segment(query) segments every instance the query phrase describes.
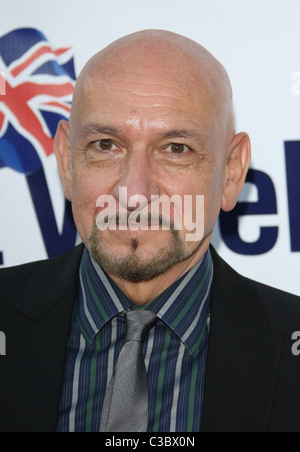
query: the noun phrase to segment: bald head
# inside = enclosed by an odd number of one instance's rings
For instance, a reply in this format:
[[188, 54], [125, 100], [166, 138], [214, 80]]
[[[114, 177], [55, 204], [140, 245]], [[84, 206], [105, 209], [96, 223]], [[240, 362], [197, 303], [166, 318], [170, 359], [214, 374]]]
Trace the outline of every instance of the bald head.
[[[226, 134], [226, 143], [234, 136], [234, 119], [231, 84], [226, 71], [217, 59], [203, 47], [194, 41], [183, 36], [168, 31], [158, 30], [145, 30], [128, 35], [114, 42], [91, 58], [84, 67], [78, 79], [74, 93], [70, 123], [75, 120], [83, 98], [92, 89], [96, 90], [100, 83], [104, 86], [114, 80], [121, 85], [126, 76], [131, 78], [133, 91], [141, 80], [145, 85], [149, 79], [154, 83], [160, 84], [163, 92], [166, 75], [170, 77], [177, 91], [181, 90], [188, 96], [195, 97], [200, 92], [202, 101], [209, 102], [215, 113], [215, 119], [218, 118], [218, 134]], [[207, 97], [204, 101], [203, 92]]]

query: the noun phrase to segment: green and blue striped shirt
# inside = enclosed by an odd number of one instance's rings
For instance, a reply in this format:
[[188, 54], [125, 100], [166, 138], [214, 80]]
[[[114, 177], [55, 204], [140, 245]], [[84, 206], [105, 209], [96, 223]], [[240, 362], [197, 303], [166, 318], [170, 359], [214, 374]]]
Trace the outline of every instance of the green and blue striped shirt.
[[[208, 250], [204, 257], [187, 273], [151, 302], [141, 308], [150, 310], [158, 316], [159, 320], [146, 339], [143, 346], [149, 386], [149, 432], [196, 432], [200, 430], [209, 328], [210, 295], [213, 272], [213, 266], [210, 253]], [[107, 386], [109, 382], [126, 334], [125, 318], [117, 315], [125, 309], [138, 309], [91, 257], [85, 249], [80, 268], [80, 288], [71, 326], [57, 431], [62, 432], [97, 432], [100, 426], [101, 410]]]

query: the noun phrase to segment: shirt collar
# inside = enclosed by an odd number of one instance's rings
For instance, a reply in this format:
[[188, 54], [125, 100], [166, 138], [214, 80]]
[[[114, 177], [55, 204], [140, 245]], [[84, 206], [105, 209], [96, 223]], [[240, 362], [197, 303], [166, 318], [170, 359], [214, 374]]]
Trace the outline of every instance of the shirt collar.
[[150, 303], [140, 308], [135, 305], [103, 270], [90, 255], [86, 248], [83, 254], [80, 269], [80, 287], [76, 312], [77, 320], [82, 333], [88, 342], [92, 342], [94, 338], [104, 325], [125, 309], [147, 309], [154, 313], [167, 325], [173, 330], [192, 354], [199, 347], [205, 329], [210, 308], [210, 295], [213, 273], [213, 264], [209, 249], [204, 256], [195, 266]]

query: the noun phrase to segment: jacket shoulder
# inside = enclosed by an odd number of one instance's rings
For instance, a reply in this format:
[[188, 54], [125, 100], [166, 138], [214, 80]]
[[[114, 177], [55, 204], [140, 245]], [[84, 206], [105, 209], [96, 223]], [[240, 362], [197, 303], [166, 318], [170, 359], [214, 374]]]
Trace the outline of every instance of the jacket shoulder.
[[43, 261], [38, 261], [34, 262], [11, 267], [4, 268], [0, 270], [0, 284], [1, 290], [0, 313], [9, 305], [13, 305], [19, 296], [27, 282], [36, 271], [43, 266], [48, 266], [48, 260]]
[[[1, 290], [0, 305], [0, 312], [3, 313], [9, 306], [14, 305], [26, 286], [33, 280], [37, 290], [44, 285], [55, 285], [57, 281], [68, 276], [68, 269], [78, 267], [83, 250], [83, 245], [80, 245], [75, 247], [63, 254], [52, 258], [28, 263], [12, 267], [4, 268], [0, 270], [0, 286]], [[69, 276], [74, 277], [74, 275]]]
[[215, 284], [223, 286], [224, 291], [228, 290], [228, 285], [231, 289], [231, 295], [240, 300], [246, 299], [252, 302], [253, 305], [260, 305], [268, 317], [271, 324], [275, 327], [284, 327], [298, 322], [300, 327], [300, 296], [295, 295], [261, 283], [248, 278], [240, 274], [224, 261], [212, 247], [211, 250], [215, 272]]

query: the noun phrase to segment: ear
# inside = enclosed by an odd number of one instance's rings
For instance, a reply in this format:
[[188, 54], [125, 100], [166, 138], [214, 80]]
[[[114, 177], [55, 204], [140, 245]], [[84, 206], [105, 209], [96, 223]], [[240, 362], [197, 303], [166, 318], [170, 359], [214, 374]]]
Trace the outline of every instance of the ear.
[[56, 157], [60, 176], [66, 198], [71, 202], [72, 194], [72, 181], [71, 158], [70, 128], [68, 121], [61, 120], [58, 125], [56, 133], [54, 138], [53, 145], [54, 152]]
[[226, 175], [225, 186], [222, 201], [222, 209], [227, 212], [233, 209], [237, 202], [244, 185], [247, 173], [250, 165], [251, 157], [251, 146], [249, 136], [243, 132], [236, 135], [231, 143], [227, 152]]

